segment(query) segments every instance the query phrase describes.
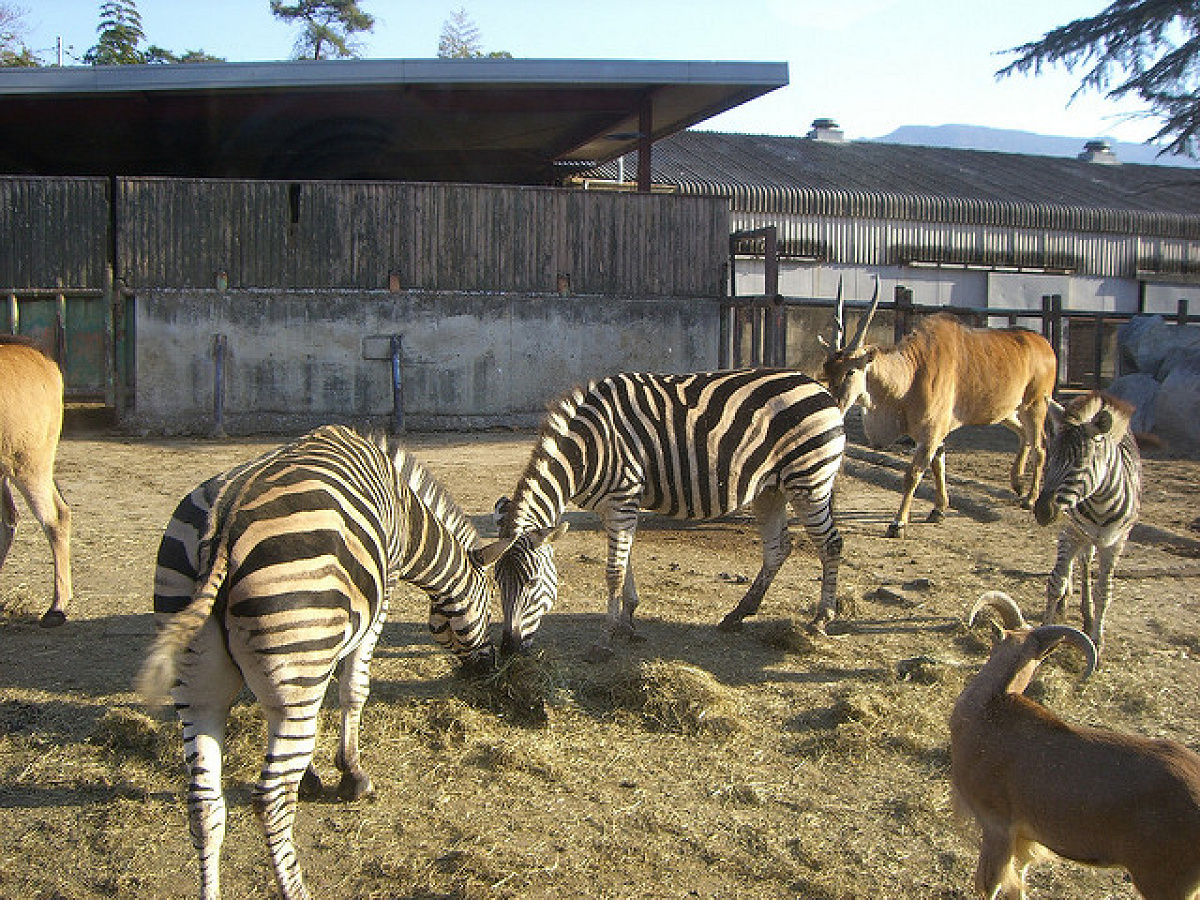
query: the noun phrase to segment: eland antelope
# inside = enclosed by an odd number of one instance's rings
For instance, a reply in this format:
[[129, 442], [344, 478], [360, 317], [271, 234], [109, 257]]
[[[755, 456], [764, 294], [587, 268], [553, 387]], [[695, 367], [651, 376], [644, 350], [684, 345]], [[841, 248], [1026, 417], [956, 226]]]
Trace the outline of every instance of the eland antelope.
[[10, 335], [0, 335], [0, 563], [2, 567], [14, 537], [19, 517], [12, 490], [15, 484], [49, 540], [54, 568], [54, 590], [52, 603], [40, 620], [45, 628], [64, 624], [72, 592], [69, 556], [71, 513], [54, 480], [53, 475], [63, 416], [63, 378], [58, 365], [26, 339]]
[[[990, 330], [965, 327], [951, 314], [943, 313], [928, 317], [896, 347], [864, 346], [864, 339], [879, 302], [878, 281], [871, 305], [850, 342], [841, 347], [842, 300], [840, 283], [833, 345], [824, 363], [824, 376], [843, 413], [856, 402], [863, 406], [863, 427], [870, 445], [883, 448], [906, 434], [917, 443], [906, 473], [902, 503], [886, 534], [892, 537], [902, 536], [916, 489], [927, 467], [932, 469], [937, 494], [928, 522], [941, 522], [949, 503], [945, 474], [945, 438], [962, 425], [1003, 424], [1019, 436], [1020, 446], [1010, 472], [1010, 481], [1024, 508], [1030, 508], [1038, 495], [1044, 452], [1042, 430], [1057, 371], [1056, 355], [1046, 339], [1025, 329]], [[1023, 484], [1024, 470], [1032, 456], [1032, 469], [1027, 486]]]

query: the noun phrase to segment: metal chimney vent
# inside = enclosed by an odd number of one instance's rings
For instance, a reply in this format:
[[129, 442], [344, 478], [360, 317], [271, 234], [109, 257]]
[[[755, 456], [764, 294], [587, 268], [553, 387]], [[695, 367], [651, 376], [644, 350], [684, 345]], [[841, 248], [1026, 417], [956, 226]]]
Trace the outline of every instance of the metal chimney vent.
[[1117, 165], [1121, 162], [1113, 151], [1109, 142], [1105, 140], [1091, 140], [1086, 143], [1084, 149], [1077, 158], [1084, 161], [1102, 164]]
[[837, 121], [831, 118], [818, 118], [812, 121], [811, 130], [807, 133], [806, 138], [811, 140], [834, 143], [845, 143], [845, 136]]

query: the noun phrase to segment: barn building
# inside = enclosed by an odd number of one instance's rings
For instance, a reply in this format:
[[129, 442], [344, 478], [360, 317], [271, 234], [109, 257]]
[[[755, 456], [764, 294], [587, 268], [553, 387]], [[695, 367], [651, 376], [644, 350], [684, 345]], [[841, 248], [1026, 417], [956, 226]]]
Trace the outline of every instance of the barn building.
[[744, 360], [740, 298], [750, 294], [796, 301], [780, 362], [810, 369], [839, 278], [862, 301], [878, 275], [887, 301], [1031, 314], [1023, 324], [1041, 328], [1044, 297], [1059, 297], [1072, 337], [1093, 380], [1111, 370], [1111, 333], [1120, 317], [1142, 310], [1184, 314], [1200, 280], [1200, 171], [1123, 164], [1099, 145], [1073, 160], [845, 141], [834, 123], [820, 119], [804, 138], [717, 134], [688, 128], [787, 83], [786, 64], [488, 59], [263, 63], [0, 71], [0, 231], [8, 242], [0, 266], [8, 329], [36, 336], [60, 355], [72, 397], [102, 400], [127, 428], [152, 432], [292, 430], [335, 418], [425, 428], [533, 424], [553, 395], [579, 381], [619, 369], [696, 370]]

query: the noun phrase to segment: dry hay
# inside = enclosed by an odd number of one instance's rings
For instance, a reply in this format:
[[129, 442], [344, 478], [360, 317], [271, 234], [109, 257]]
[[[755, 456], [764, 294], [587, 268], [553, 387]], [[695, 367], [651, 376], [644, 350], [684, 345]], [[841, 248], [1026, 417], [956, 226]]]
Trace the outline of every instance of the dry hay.
[[696, 666], [680, 662], [654, 659], [617, 673], [612, 686], [612, 694], [615, 704], [639, 712], [647, 725], [653, 729], [692, 735], [703, 733], [718, 734], [734, 734], [745, 728], [736, 691], [722, 684], [708, 672]]

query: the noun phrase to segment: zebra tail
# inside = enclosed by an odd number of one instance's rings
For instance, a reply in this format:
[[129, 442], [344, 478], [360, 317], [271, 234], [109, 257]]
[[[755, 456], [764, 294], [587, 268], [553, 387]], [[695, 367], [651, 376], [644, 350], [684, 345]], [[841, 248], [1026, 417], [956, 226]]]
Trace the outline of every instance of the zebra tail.
[[206, 580], [196, 591], [190, 604], [161, 625], [154, 643], [135, 681], [135, 690], [149, 708], [159, 708], [167, 703], [176, 680], [179, 656], [206, 622], [211, 614], [217, 595], [229, 572], [229, 553], [227, 543], [221, 540]]

